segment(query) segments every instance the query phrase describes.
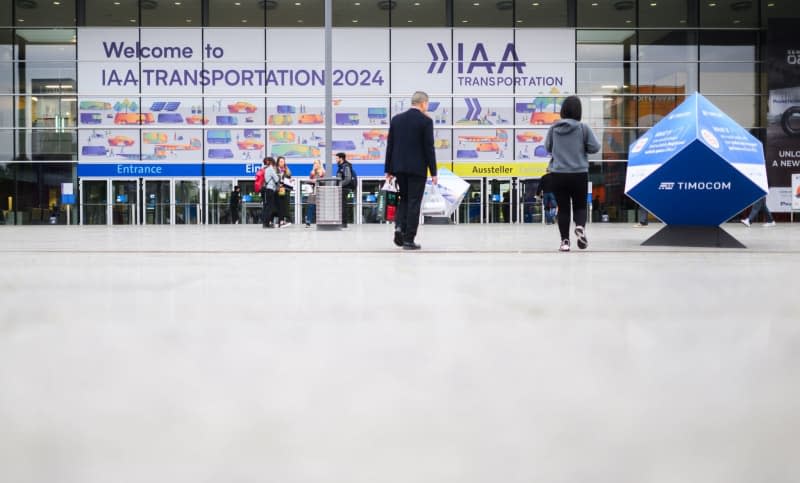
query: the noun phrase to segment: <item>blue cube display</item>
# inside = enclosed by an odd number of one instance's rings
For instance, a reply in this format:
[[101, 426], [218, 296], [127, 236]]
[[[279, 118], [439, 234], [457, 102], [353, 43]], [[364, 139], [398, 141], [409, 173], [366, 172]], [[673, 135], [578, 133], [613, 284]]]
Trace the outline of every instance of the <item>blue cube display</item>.
[[762, 143], [700, 94], [696, 92], [630, 146], [625, 193], [668, 225], [719, 226], [754, 202], [767, 194], [767, 177]]

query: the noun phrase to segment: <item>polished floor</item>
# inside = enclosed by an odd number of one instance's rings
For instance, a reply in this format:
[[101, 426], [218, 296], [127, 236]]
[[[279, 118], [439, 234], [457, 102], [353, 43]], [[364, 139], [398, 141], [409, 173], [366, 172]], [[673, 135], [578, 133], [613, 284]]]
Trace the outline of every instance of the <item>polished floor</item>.
[[420, 233], [421, 253], [402, 252], [392, 246], [389, 226], [355, 226], [346, 231], [323, 232], [296, 226], [274, 231], [251, 226], [151, 227], [1, 227], [0, 238], [0, 483], [63, 483], [251, 483], [795, 483], [799, 481], [800, 379], [800, 224], [763, 228], [730, 224], [724, 227], [748, 249], [647, 248], [638, 245], [660, 227], [597, 224], [589, 226], [590, 249], [560, 254], [554, 226], [424, 226]]

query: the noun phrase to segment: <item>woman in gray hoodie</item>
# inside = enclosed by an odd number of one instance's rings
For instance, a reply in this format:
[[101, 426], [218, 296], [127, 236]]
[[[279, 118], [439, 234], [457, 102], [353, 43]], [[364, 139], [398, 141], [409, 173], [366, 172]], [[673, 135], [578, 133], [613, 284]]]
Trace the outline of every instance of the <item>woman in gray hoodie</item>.
[[552, 156], [548, 169], [552, 176], [552, 184], [558, 207], [558, 223], [561, 240], [560, 251], [570, 251], [570, 215], [571, 211], [575, 224], [575, 233], [579, 249], [585, 249], [588, 245], [585, 226], [587, 218], [588, 154], [599, 152], [600, 144], [589, 126], [581, 122], [582, 108], [580, 99], [576, 96], [570, 96], [564, 100], [560, 113], [561, 119], [549, 128], [545, 141], [545, 146]]

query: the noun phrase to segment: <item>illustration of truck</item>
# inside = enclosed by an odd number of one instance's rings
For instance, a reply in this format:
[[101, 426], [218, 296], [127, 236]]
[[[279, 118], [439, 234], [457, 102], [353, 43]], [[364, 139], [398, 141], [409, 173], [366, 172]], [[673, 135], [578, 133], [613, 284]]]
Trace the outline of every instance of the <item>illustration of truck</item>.
[[127, 125], [150, 124], [156, 121], [152, 113], [117, 113], [114, 118], [114, 124], [121, 125]]
[[252, 113], [256, 111], [258, 107], [253, 104], [243, 101], [239, 101], [233, 104], [229, 104], [227, 107], [230, 113]]
[[79, 104], [79, 110], [111, 110], [112, 108], [111, 103], [101, 101], [87, 100], [82, 100]]
[[299, 144], [276, 144], [271, 147], [271, 155], [275, 157], [282, 156], [289, 158], [305, 158], [320, 157], [320, 149], [310, 146]]
[[359, 117], [357, 113], [336, 113], [335, 119], [336, 125], [359, 125]]
[[207, 142], [210, 144], [229, 144], [232, 139], [230, 130], [224, 129], [211, 129], [207, 131]]
[[80, 124], [102, 124], [102, 114], [98, 113], [80, 113]]

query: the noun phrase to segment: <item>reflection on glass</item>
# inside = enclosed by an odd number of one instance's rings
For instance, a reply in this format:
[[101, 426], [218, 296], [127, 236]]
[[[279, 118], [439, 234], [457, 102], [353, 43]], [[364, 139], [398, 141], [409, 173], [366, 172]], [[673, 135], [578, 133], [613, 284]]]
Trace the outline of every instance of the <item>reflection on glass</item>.
[[175, 180], [175, 224], [198, 224], [200, 215], [200, 181], [192, 180]]
[[635, 60], [637, 53], [635, 31], [631, 30], [579, 30], [576, 35], [577, 45], [576, 60], [581, 61], [595, 61], [618, 62]]
[[170, 224], [170, 181], [166, 180], [145, 180], [145, 224]]
[[83, 215], [82, 224], [87, 225], [105, 225], [107, 222], [107, 182], [104, 180], [97, 181], [89, 180], [84, 180], [82, 184], [82, 211]]

